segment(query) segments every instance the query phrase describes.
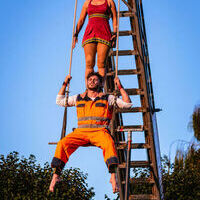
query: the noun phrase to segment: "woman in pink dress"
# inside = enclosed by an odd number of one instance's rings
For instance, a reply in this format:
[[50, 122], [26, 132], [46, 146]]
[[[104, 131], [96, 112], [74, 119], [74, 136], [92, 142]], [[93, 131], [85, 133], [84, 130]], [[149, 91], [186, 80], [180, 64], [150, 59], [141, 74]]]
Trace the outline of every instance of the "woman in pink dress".
[[[95, 59], [97, 53], [97, 65], [99, 74], [103, 77], [105, 77], [105, 68], [104, 64], [109, 50], [115, 43], [117, 27], [117, 19], [116, 8], [115, 4], [113, 0], [85, 0], [76, 28], [74, 36], [74, 40], [73, 47], [75, 47], [75, 45], [78, 41], [78, 35], [85, 21], [87, 14], [88, 16], [88, 22], [83, 38], [82, 45], [84, 49], [86, 66], [85, 75], [85, 80], [89, 73], [94, 71]], [[114, 34], [112, 36], [108, 19], [111, 14], [112, 19], [113, 29]]]

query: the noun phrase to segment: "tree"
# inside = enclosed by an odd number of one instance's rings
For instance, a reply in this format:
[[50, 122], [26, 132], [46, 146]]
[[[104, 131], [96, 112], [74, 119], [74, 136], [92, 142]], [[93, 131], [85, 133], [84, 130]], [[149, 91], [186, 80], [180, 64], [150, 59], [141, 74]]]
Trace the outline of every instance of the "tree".
[[188, 125], [188, 127], [194, 131], [194, 135], [197, 140], [200, 141], [200, 105], [196, 105], [193, 112], [191, 119]]
[[[177, 155], [173, 164], [169, 165], [170, 169], [165, 168], [163, 171], [163, 184], [165, 200], [199, 200], [200, 198], [200, 149], [196, 150], [192, 145], [190, 149], [186, 155], [184, 156]], [[166, 158], [165, 163], [169, 163], [167, 159]]]
[[[189, 123], [189, 127], [193, 130], [194, 136], [197, 140], [197, 143], [193, 142], [185, 142], [183, 146], [187, 145], [188, 147], [186, 151], [182, 148], [177, 150], [174, 162], [171, 166], [169, 160], [165, 159], [165, 165], [163, 168], [163, 184], [164, 188], [165, 200], [196, 200], [200, 199], [200, 151], [199, 147], [200, 145], [198, 142], [200, 141], [200, 105], [197, 106], [196, 105]], [[168, 165], [168, 170], [167, 168]]]
[[95, 194], [92, 188], [88, 188], [87, 179], [87, 175], [82, 172], [77, 168], [73, 169], [71, 168], [63, 171], [62, 180], [56, 187], [54, 193], [49, 193], [48, 189], [52, 175], [52, 170], [49, 164], [45, 163], [43, 168], [40, 164], [36, 164], [36, 159], [34, 155], [30, 155], [28, 159], [23, 157], [20, 160], [18, 152], [12, 152], [5, 157], [2, 155], [0, 155], [0, 199], [9, 200], [11, 199], [16, 200], [36, 200], [49, 199], [60, 200], [64, 199], [71, 200], [88, 200], [93, 198]]

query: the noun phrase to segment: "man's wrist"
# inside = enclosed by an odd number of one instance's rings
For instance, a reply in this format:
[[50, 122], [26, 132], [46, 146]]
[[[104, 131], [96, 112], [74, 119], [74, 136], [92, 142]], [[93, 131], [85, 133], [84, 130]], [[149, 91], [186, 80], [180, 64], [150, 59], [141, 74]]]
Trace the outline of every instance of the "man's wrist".
[[76, 31], [74, 34], [74, 37], [78, 38], [76, 37], [78, 37], [78, 33]]
[[124, 87], [120, 84], [119, 86], [118, 86], [119, 91], [120, 90]]
[[68, 84], [64, 81], [62, 85], [66, 87], [67, 85]]

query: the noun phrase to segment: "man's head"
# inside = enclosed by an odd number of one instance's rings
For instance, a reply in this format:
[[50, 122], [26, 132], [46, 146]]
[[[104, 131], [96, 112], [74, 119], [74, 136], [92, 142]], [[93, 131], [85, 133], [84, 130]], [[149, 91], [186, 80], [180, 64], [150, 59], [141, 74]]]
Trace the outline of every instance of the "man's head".
[[94, 91], [100, 91], [101, 87], [102, 89], [103, 77], [97, 72], [92, 72], [88, 74], [87, 79], [87, 88]]

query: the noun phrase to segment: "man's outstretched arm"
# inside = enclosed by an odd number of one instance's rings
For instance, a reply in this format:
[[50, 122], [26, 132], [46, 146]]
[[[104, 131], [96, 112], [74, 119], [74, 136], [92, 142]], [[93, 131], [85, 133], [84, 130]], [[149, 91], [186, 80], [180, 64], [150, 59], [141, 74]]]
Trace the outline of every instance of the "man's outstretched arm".
[[67, 86], [72, 77], [69, 75], [67, 75], [64, 82], [63, 83], [62, 87], [61, 88], [58, 93], [56, 100], [56, 104], [60, 106], [66, 107], [71, 106], [75, 106], [77, 95], [72, 96], [68, 97], [68, 102], [66, 106], [66, 102], [65, 91]]
[[58, 95], [65, 95], [65, 92], [66, 88], [70, 81], [72, 77], [69, 75], [67, 75], [64, 82], [63, 83], [63, 84], [60, 90], [59, 91]]
[[116, 77], [114, 81], [118, 88], [122, 96], [122, 100], [127, 103], [131, 103], [131, 100], [129, 96], [125, 90], [124, 89], [118, 77]]

